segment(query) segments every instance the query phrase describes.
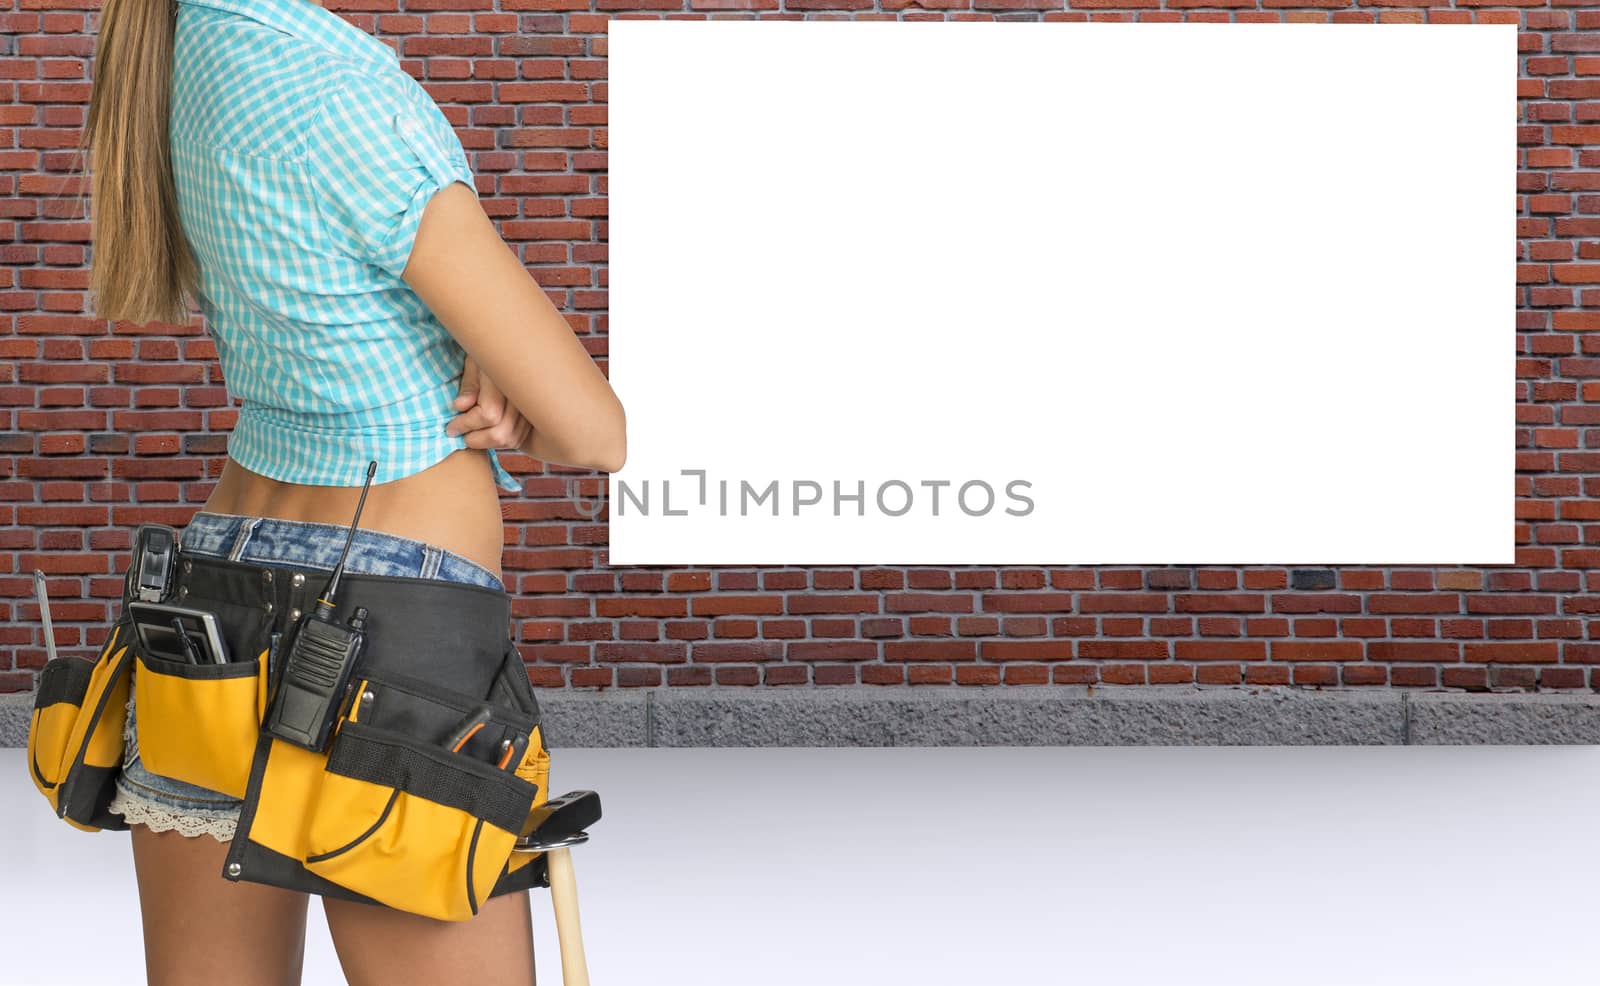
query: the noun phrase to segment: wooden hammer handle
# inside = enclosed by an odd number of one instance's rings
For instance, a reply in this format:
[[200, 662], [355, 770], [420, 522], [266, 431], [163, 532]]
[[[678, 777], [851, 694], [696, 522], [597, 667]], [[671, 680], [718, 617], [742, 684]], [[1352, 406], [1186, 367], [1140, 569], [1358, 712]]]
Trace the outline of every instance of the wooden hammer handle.
[[546, 851], [546, 857], [550, 890], [558, 938], [564, 986], [590, 986], [579, 920], [577, 893], [569, 849], [564, 847]]

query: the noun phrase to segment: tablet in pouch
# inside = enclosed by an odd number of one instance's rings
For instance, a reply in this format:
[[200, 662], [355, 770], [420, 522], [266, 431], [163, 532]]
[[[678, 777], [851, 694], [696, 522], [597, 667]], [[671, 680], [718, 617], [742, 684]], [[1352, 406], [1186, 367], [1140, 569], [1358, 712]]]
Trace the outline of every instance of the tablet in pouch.
[[[127, 605], [140, 646], [148, 653], [168, 660], [185, 663], [218, 664], [227, 662], [229, 658], [215, 615], [207, 611], [158, 603], [131, 600]], [[176, 619], [191, 647], [186, 647], [174, 624]]]

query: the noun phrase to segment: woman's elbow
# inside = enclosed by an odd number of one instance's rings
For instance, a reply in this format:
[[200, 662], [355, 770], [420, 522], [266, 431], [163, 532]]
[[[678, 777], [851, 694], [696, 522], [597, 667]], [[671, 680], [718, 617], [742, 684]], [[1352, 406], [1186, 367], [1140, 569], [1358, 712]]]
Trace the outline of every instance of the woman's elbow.
[[620, 402], [617, 402], [606, 430], [606, 439], [601, 445], [593, 459], [593, 468], [609, 473], [619, 472], [625, 463], [627, 450], [625, 413]]
[[617, 451], [614, 455], [609, 456], [596, 467], [600, 471], [608, 473], [615, 473], [620, 472], [625, 462], [625, 449]]

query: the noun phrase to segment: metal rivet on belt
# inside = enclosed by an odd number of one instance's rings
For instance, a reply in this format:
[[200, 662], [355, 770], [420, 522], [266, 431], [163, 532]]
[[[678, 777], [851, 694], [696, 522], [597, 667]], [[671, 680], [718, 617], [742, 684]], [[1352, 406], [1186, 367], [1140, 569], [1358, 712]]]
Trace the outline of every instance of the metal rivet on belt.
[[179, 598], [183, 598], [187, 596], [188, 586], [179, 586], [177, 594]]
[[370, 690], [365, 690], [361, 696], [361, 702], [364, 704], [370, 704], [375, 698], [375, 693]]
[[295, 573], [292, 577], [292, 584], [297, 587], [303, 585], [305, 581], [305, 577], [304, 573]]
[[268, 599], [264, 605], [265, 612], [270, 613], [274, 610], [274, 605], [272, 601]]
[[273, 580], [273, 573], [270, 569], [262, 572], [263, 580], [267, 583], [271, 583]]
[[240, 875], [242, 871], [241, 865], [238, 862], [228, 863], [227, 871], [230, 876], [236, 877]]
[[192, 562], [187, 560], [183, 562], [182, 568], [183, 572], [187, 574], [192, 571]]
[[292, 608], [290, 612], [290, 620], [294, 621], [299, 619], [301, 615], [301, 610], [297, 608]]

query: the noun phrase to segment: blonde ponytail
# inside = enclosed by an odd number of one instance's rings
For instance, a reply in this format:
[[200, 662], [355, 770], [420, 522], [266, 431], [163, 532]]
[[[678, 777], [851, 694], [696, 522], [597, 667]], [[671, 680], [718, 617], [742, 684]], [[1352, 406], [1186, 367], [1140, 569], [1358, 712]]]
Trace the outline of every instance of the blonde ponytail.
[[92, 85], [85, 126], [77, 149], [88, 152], [91, 225], [91, 267], [89, 289], [94, 317], [138, 323], [157, 321], [183, 324], [190, 319], [190, 299], [199, 297], [198, 266], [180, 225], [168, 140], [168, 114], [177, 8], [175, 0], [105, 0], [95, 49]]

